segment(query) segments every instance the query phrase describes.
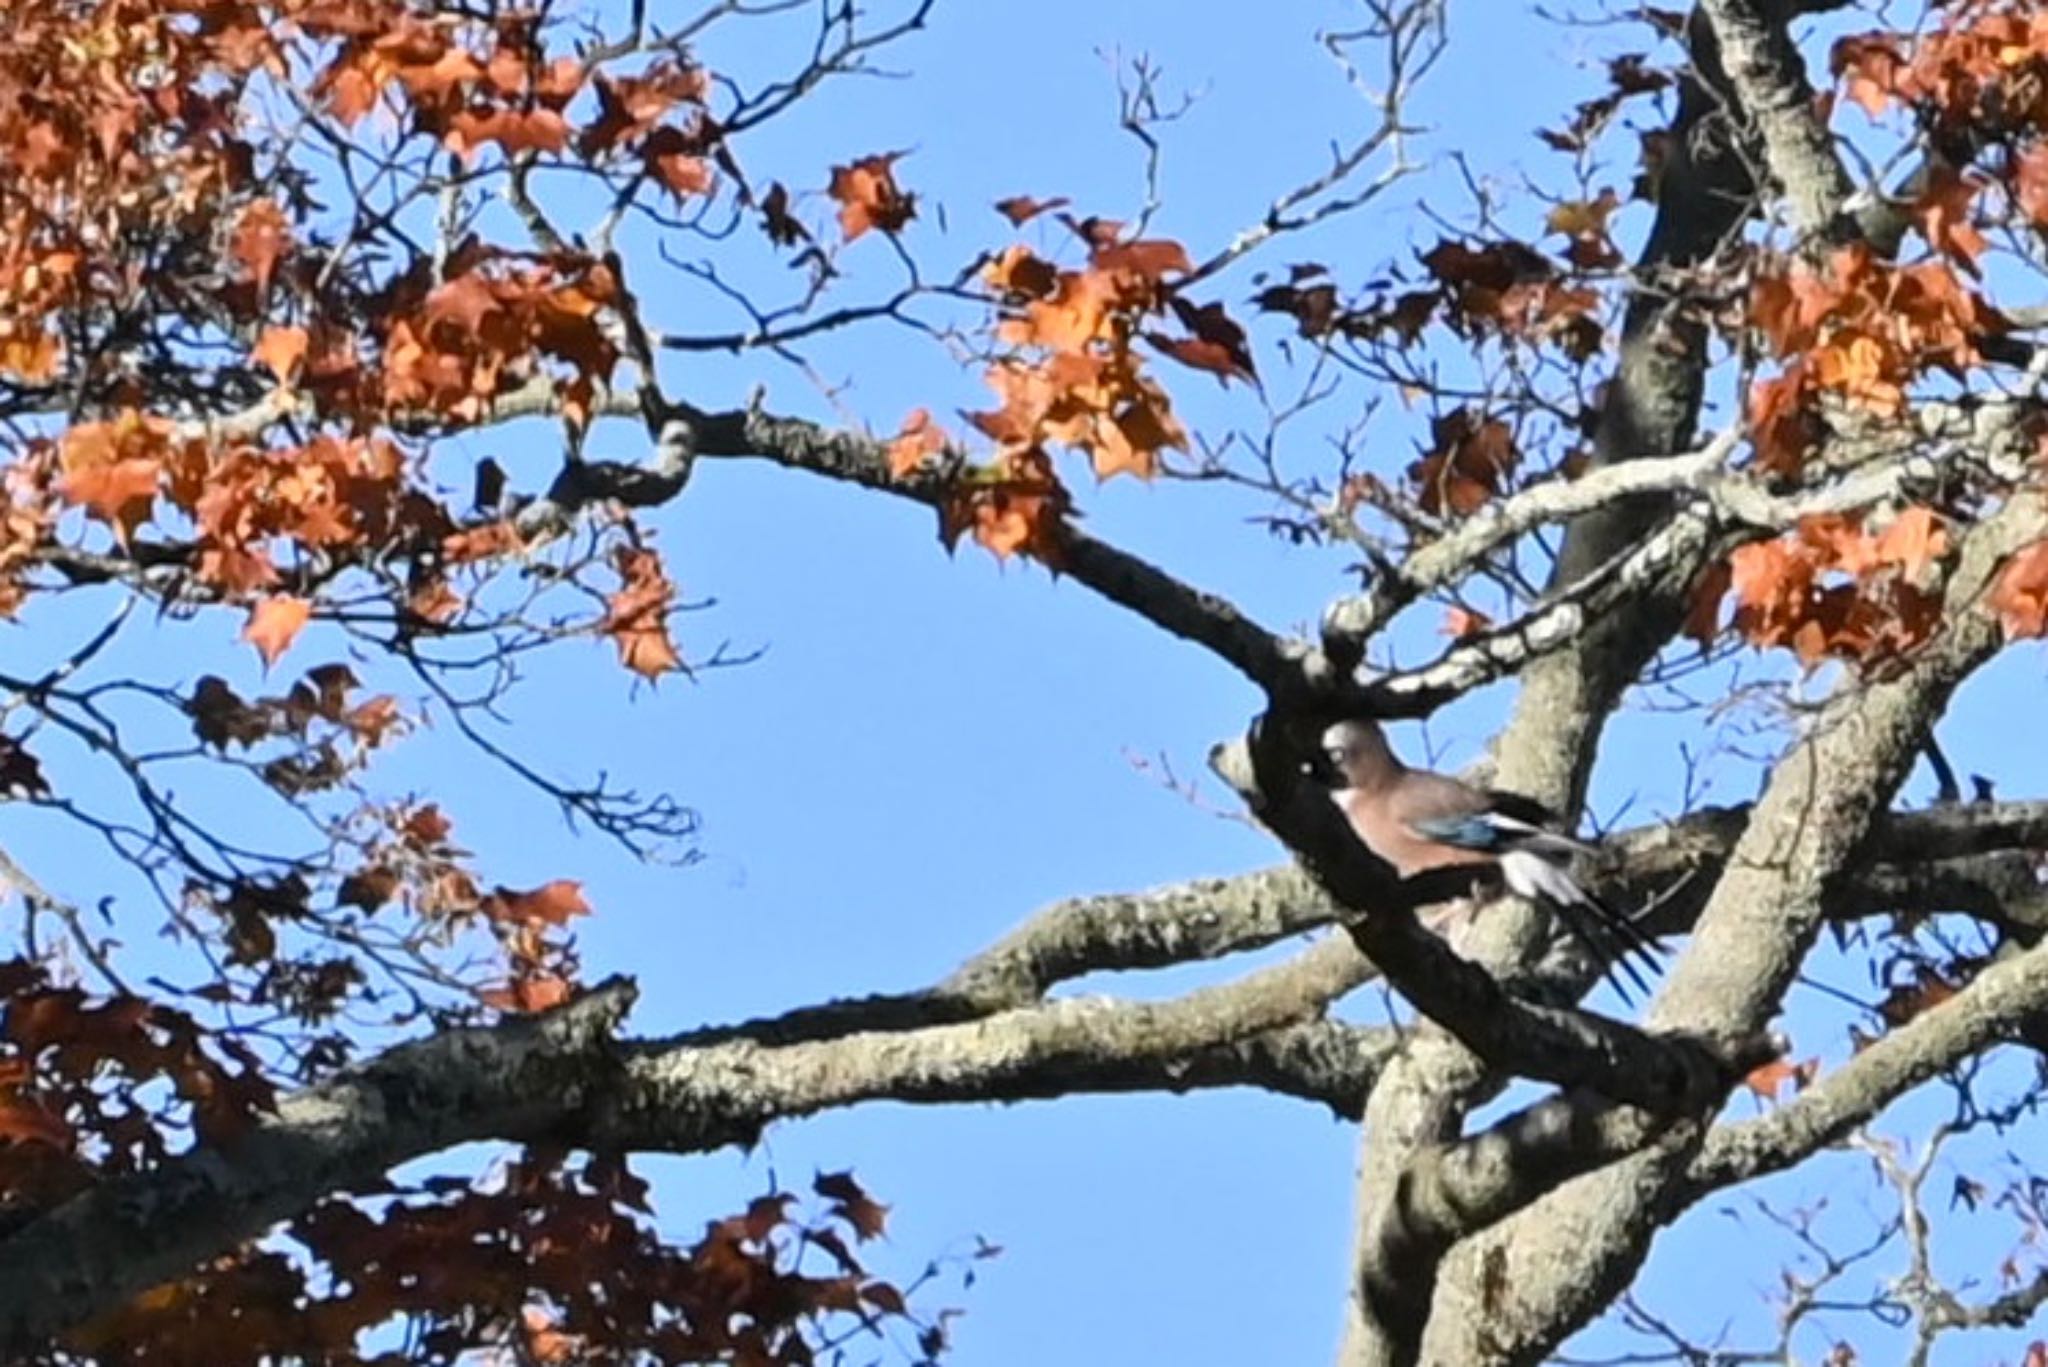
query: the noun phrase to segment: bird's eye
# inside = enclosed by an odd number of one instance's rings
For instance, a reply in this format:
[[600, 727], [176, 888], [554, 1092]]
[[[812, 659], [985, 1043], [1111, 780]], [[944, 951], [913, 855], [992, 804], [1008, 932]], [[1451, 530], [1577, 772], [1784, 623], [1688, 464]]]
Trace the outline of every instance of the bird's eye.
[[1343, 747], [1332, 747], [1325, 750], [1325, 755], [1333, 764], [1341, 766], [1348, 757], [1348, 753]]

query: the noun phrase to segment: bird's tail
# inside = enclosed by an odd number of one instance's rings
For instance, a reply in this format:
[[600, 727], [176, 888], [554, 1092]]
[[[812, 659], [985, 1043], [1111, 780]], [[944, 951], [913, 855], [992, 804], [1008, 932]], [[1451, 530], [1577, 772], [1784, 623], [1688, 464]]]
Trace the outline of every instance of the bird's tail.
[[1531, 849], [1507, 851], [1501, 858], [1502, 875], [1510, 890], [1522, 897], [1555, 905], [1566, 929], [1605, 970], [1625, 1002], [1631, 1001], [1619, 975], [1624, 975], [1645, 998], [1651, 993], [1645, 970], [1653, 976], [1661, 972], [1662, 946], [1641, 931], [1633, 921], [1579, 885], [1566, 870]]

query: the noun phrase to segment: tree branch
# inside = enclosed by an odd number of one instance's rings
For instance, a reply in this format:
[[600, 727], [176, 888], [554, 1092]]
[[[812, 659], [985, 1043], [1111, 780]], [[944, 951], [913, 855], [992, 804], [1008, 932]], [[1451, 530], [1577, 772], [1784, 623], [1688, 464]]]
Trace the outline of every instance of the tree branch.
[[[1684, 1029], [1709, 1040], [1747, 1037], [1769, 1020], [1830, 905], [1879, 830], [1879, 815], [1918, 754], [1920, 739], [1955, 687], [1999, 647], [1999, 627], [1979, 605], [2007, 555], [2048, 531], [2048, 507], [2032, 492], [2020, 492], [1968, 532], [1944, 591], [1945, 630], [1890, 679], [1846, 683], [1776, 766], [1698, 921], [1693, 945], [1677, 964], [1648, 1016], [1654, 1027]], [[1485, 1248], [1457, 1256], [1506, 1258], [1508, 1289], [1479, 1321], [1471, 1312], [1431, 1320], [1430, 1352], [1444, 1359], [1534, 1361], [1615, 1293], [1634, 1272], [1692, 1158], [1693, 1143], [1682, 1143], [1616, 1166], [1539, 1202], [1490, 1233]], [[1704, 1138], [1704, 1113], [1689, 1130]]]
[[1254, 726], [1251, 741], [1217, 748], [1211, 766], [1247, 798], [1258, 818], [1298, 856], [1311, 877], [1347, 913], [1342, 925], [1361, 951], [1418, 1010], [1500, 1071], [1569, 1087], [1582, 1087], [1660, 1114], [1681, 1108], [1720, 1083], [1719, 1072], [1761, 1055], [1755, 1040], [1732, 1044], [1720, 1058], [1679, 1037], [1656, 1038], [1606, 1018], [1534, 1005], [1512, 996], [1483, 968], [1462, 958], [1418, 923], [1412, 912], [1425, 901], [1443, 899], [1427, 878], [1404, 880], [1356, 839], [1324, 789], [1302, 778], [1298, 752], [1280, 738], [1287, 725], [1268, 716]]
[[266, 1230], [326, 1195], [373, 1187], [392, 1166], [466, 1142], [499, 1140], [700, 1152], [751, 1140], [770, 1121], [880, 1098], [916, 1102], [1011, 1100], [1095, 1091], [1267, 1084], [1341, 1109], [1352, 1106], [1398, 1041], [1392, 1032], [1332, 1026], [1317, 1019], [1328, 1003], [1357, 984], [1364, 968], [1349, 942], [1332, 938], [1281, 964], [1162, 1003], [1066, 999], [963, 1023], [773, 1045], [746, 1038], [619, 1042], [613, 1035], [633, 996], [632, 986], [618, 979], [547, 1015], [434, 1035], [396, 1048], [324, 1084], [293, 1094], [240, 1140], [196, 1149], [154, 1170], [95, 1187], [0, 1241], [0, 1352], [21, 1351]]
[[1795, 1097], [1759, 1119], [1713, 1129], [1686, 1172], [1682, 1199], [1688, 1204], [1722, 1188], [1788, 1168], [1870, 1120], [1907, 1091], [1995, 1043], [2015, 1040], [2019, 1024], [2048, 1010], [2048, 948], [2042, 946], [1985, 969], [1966, 988], [1878, 1039], [1834, 1072], [1823, 1075]]
[[1804, 62], [1787, 29], [1788, 15], [1769, 12], [1753, 0], [1700, 0], [1719, 40], [1723, 68], [1744, 112], [1758, 129], [1768, 166], [1792, 205], [1802, 233], [1840, 239], [1855, 235], [1857, 225], [1842, 212], [1855, 190], [1815, 112], [1815, 94], [1806, 77]]

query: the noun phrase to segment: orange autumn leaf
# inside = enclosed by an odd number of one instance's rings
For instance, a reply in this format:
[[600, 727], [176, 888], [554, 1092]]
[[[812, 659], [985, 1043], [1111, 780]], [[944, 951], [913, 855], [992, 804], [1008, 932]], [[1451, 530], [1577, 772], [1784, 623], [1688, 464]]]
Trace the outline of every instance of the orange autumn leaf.
[[1989, 182], [1973, 174], [1967, 175], [1942, 162], [1937, 162], [1926, 186], [1912, 207], [1914, 218], [1929, 245], [1952, 260], [1972, 276], [1980, 274], [1976, 262], [1988, 247], [1988, 242], [1973, 220], [1975, 201]]
[[288, 384], [307, 355], [310, 340], [308, 330], [298, 327], [275, 326], [266, 328], [251, 354], [251, 358], [271, 371], [280, 384]]
[[1802, 1090], [1819, 1074], [1819, 1058], [1812, 1058], [1796, 1064], [1784, 1058], [1778, 1058], [1759, 1066], [1745, 1076], [1744, 1084], [1760, 1101], [1777, 1102], [1787, 1083], [1791, 1084], [1795, 1091]]
[[676, 589], [667, 578], [659, 557], [651, 550], [623, 547], [613, 559], [623, 582], [620, 590], [607, 599], [607, 614], [598, 629], [613, 638], [624, 666], [650, 681], [682, 668], [682, 660], [669, 633], [668, 614]]
[[1711, 647], [1721, 630], [1721, 606], [1732, 585], [1732, 573], [1728, 561], [1720, 561], [1709, 567], [1693, 586], [1687, 612], [1680, 629], [1681, 635], [1698, 643], [1703, 650]]
[[1141, 381], [1132, 401], [1107, 421], [1098, 421], [1091, 432], [1078, 443], [1089, 449], [1097, 478], [1105, 479], [1120, 473], [1129, 473], [1148, 481], [1158, 473], [1162, 452], [1167, 449], [1187, 450], [1188, 436], [1169, 408], [1164, 392]]
[[257, 649], [267, 668], [274, 665], [310, 620], [312, 605], [307, 599], [286, 595], [278, 595], [261, 600], [252, 606], [241, 639], [251, 644]]
[[440, 546], [442, 558], [450, 565], [471, 563], [515, 553], [524, 545], [523, 539], [516, 525], [508, 519], [500, 519], [451, 533], [443, 538]]
[[453, 620], [462, 610], [465, 601], [444, 579], [434, 578], [413, 592], [407, 600], [407, 609], [422, 620], [437, 624], [445, 624]]
[[1925, 505], [1915, 505], [1902, 511], [1876, 540], [1873, 553], [1881, 563], [1899, 566], [1908, 579], [1919, 580], [1930, 564], [1945, 557], [1949, 548], [1949, 538], [1937, 515]]
[[290, 247], [292, 239], [289, 223], [282, 209], [271, 199], [256, 200], [243, 211], [234, 228], [229, 245], [230, 254], [247, 272], [259, 295], [267, 292], [277, 262]]
[[1061, 351], [1078, 351], [1098, 341], [1111, 341], [1119, 311], [1115, 280], [1105, 272], [1059, 272], [1050, 291], [1026, 304], [1021, 317], [1008, 317], [998, 326], [998, 338], [1012, 347], [1040, 347]]
[[500, 887], [483, 900], [482, 909], [491, 920], [512, 923], [534, 923], [563, 926], [573, 917], [590, 914], [591, 909], [582, 893], [580, 882], [572, 880], [554, 880], [537, 888], [522, 892]]
[[544, 972], [517, 977], [503, 987], [482, 989], [477, 997], [486, 1005], [502, 1011], [531, 1014], [547, 1010], [569, 999], [573, 987], [568, 980], [556, 974]]
[[85, 466], [63, 476], [59, 484], [66, 501], [85, 507], [91, 515], [110, 525], [125, 544], [136, 529], [152, 515], [163, 472], [163, 461], [150, 457], [136, 457]]
[[2006, 640], [2048, 637], [2048, 541], [2042, 541], [2023, 548], [2010, 557], [2002, 567], [1988, 597], [1988, 606], [1998, 615]]
[[991, 287], [1002, 293], [1028, 299], [1042, 298], [1052, 293], [1058, 284], [1059, 273], [1056, 267], [1039, 257], [1027, 247], [1020, 244], [1010, 247], [983, 268], [982, 277]]
[[1459, 605], [1454, 605], [1447, 610], [1439, 632], [1456, 640], [1463, 640], [1482, 634], [1494, 625], [1492, 619], [1485, 613]]
[[2037, 143], [2016, 162], [2013, 174], [2015, 193], [2019, 206], [2030, 222], [2038, 226], [2048, 226], [2048, 143]]
[[913, 473], [931, 457], [941, 454], [946, 447], [947, 437], [942, 427], [933, 422], [929, 411], [920, 407], [907, 416], [898, 434], [888, 445], [888, 463], [892, 479], [902, 480]]
[[994, 206], [1013, 226], [1020, 226], [1032, 218], [1049, 211], [1067, 206], [1071, 201], [1066, 197], [1057, 197], [1042, 201], [1029, 196], [1012, 196], [996, 202]]
[[1481, 417], [1469, 408], [1459, 408], [1433, 422], [1433, 449], [1411, 465], [1406, 473], [1417, 491], [1417, 500], [1424, 511], [1434, 515], [1470, 515], [1499, 494], [1521, 458], [1510, 427], [1500, 419]]
[[19, 325], [9, 322], [0, 324], [7, 334], [0, 337], [0, 369], [27, 383], [36, 384], [51, 380], [56, 374], [64, 354], [63, 344], [59, 338], [39, 329], [23, 332]]
[[852, 242], [873, 228], [895, 234], [915, 216], [915, 196], [905, 193], [894, 179], [893, 166], [906, 152], [870, 155], [848, 165], [833, 167], [828, 193], [840, 205], [839, 220], [845, 241]]
[[1014, 554], [1029, 554], [1046, 563], [1056, 563], [1057, 537], [1062, 517], [1071, 507], [1070, 497], [1054, 471], [1050, 457], [1037, 446], [1007, 453], [992, 470], [977, 472], [974, 479], [964, 479], [940, 508], [941, 542], [951, 551], [962, 534], [971, 532], [976, 542], [1004, 561]]
[[1845, 85], [1848, 98], [1874, 119], [1882, 115], [1891, 101], [1906, 63], [1896, 43], [1885, 35], [1869, 34], [1843, 38], [1836, 43], [1831, 53], [1831, 71]]
[[501, 109], [483, 113], [464, 111], [452, 116], [443, 143], [467, 163], [487, 144], [496, 143], [508, 157], [531, 152], [561, 152], [568, 146], [570, 126], [559, 112], [545, 108], [527, 110]]
[[71, 1148], [73, 1137], [70, 1128], [58, 1117], [37, 1104], [0, 1098], [0, 1140], [23, 1145], [37, 1144], [62, 1151]]
[[1894, 986], [1878, 1007], [1879, 1014], [1893, 1027], [1902, 1026], [1921, 1014], [1955, 997], [1963, 989], [1963, 981], [1948, 972], [1924, 965], [1916, 969], [1908, 981]]
[[848, 1223], [862, 1241], [880, 1236], [884, 1232], [888, 1207], [873, 1200], [848, 1172], [821, 1174], [814, 1180], [813, 1189], [820, 1196], [833, 1203], [832, 1214]]
[[709, 194], [714, 187], [715, 179], [711, 164], [702, 157], [678, 151], [650, 151], [646, 164], [658, 182], [679, 200]]
[[[1195, 304], [1176, 295], [1170, 296], [1169, 303], [1175, 315], [1192, 336], [1164, 349], [1182, 363], [1216, 373], [1221, 383], [1235, 376], [1255, 385], [1258, 379], [1246, 332], [1227, 312], [1221, 303]], [[1155, 345], [1161, 345], [1161, 339], [1155, 334], [1147, 337]]]
[[452, 823], [436, 804], [427, 804], [408, 813], [397, 828], [404, 839], [419, 848], [427, 849], [446, 844], [452, 832]]
[[1608, 219], [1620, 206], [1621, 200], [1611, 187], [1604, 190], [1597, 199], [1562, 202], [1552, 207], [1545, 216], [1545, 227], [1548, 232], [1576, 238], [1606, 235]]
[[1095, 270], [1112, 273], [1122, 272], [1155, 282], [1168, 273], [1190, 273], [1195, 267], [1182, 243], [1166, 239], [1146, 239], [1100, 247], [1091, 254], [1090, 263]]

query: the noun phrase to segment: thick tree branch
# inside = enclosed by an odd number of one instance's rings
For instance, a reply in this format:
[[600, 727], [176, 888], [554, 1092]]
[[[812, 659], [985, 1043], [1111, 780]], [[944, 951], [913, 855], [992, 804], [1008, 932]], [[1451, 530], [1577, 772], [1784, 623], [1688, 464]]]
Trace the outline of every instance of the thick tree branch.
[[[1988, 585], [2009, 553], [2048, 531], [2048, 509], [2033, 493], [2020, 493], [1969, 531], [1944, 592], [1944, 632], [1891, 679], [1846, 684], [1776, 767], [1700, 917], [1692, 944], [1649, 1013], [1650, 1025], [1714, 1039], [1744, 1038], [1770, 1019], [1827, 910], [1878, 831], [1880, 812], [1916, 758], [1921, 738], [1956, 686], [1996, 650], [1999, 627], [1980, 606]], [[1482, 1324], [1466, 1311], [1433, 1325], [1428, 1352], [1436, 1361], [1536, 1361], [1632, 1276], [1696, 1145], [1682, 1142], [1640, 1162], [1631, 1160], [1559, 1192], [1502, 1225], [1488, 1240], [1488, 1255], [1507, 1259], [1510, 1291], [1488, 1307]]]
[[[1306, 682], [1302, 665], [1308, 649], [1265, 631], [1224, 598], [1189, 586], [1146, 561], [1068, 526], [1059, 530], [1053, 557], [1060, 571], [1165, 630], [1207, 648], [1269, 693], [1298, 695]], [[941, 506], [949, 494], [949, 472], [921, 471], [899, 481], [890, 474], [884, 443], [860, 434], [749, 409], [693, 416], [697, 453], [707, 457], [749, 457], [765, 459], [935, 507]]]
[[1686, 1171], [1683, 1198], [1688, 1204], [1724, 1187], [1788, 1168], [1870, 1120], [1907, 1091], [1998, 1042], [2015, 1040], [2022, 1023], [2048, 1010], [2048, 948], [2036, 948], [1985, 969], [1965, 989], [1881, 1037], [1834, 1072], [1824, 1074], [1793, 1099], [1758, 1119], [1713, 1130]]
[[548, 1015], [485, 1029], [445, 1031], [397, 1048], [331, 1082], [282, 1098], [276, 1114], [230, 1145], [203, 1147], [152, 1171], [103, 1183], [48, 1213], [0, 1243], [0, 1354], [10, 1356], [192, 1269], [202, 1258], [225, 1251], [334, 1192], [367, 1188], [406, 1159], [481, 1138], [538, 1139], [552, 1132], [619, 1074], [611, 1058], [611, 1035], [633, 1001], [633, 988], [617, 980]]
[[1038, 999], [1051, 985], [1094, 972], [1162, 967], [1254, 948], [1332, 923], [1334, 910], [1320, 890], [1296, 866], [1288, 865], [1232, 877], [1197, 879], [1138, 894], [1107, 894], [1070, 899], [1050, 906], [962, 966], [938, 987], [938, 992], [980, 1002], [1014, 1006]]
[[263, 1232], [326, 1195], [372, 1187], [398, 1163], [467, 1142], [501, 1140], [698, 1152], [753, 1139], [768, 1122], [877, 1098], [921, 1102], [1022, 1099], [1085, 1092], [1261, 1084], [1349, 1110], [1398, 1041], [1393, 1033], [1336, 1026], [1317, 1020], [1327, 1003], [1356, 985], [1365, 969], [1349, 942], [1334, 937], [1279, 965], [1162, 1003], [1065, 1000], [954, 1024], [773, 1045], [742, 1037], [619, 1042], [614, 1033], [634, 994], [623, 981], [606, 985], [554, 1013], [486, 1028], [447, 1031], [398, 1047], [328, 1083], [283, 1098], [276, 1112], [232, 1144], [202, 1147], [155, 1170], [94, 1188], [0, 1241], [0, 1353], [46, 1339]]
[[1791, 204], [1802, 233], [1838, 237], [1852, 236], [1857, 227], [1842, 212], [1855, 190], [1816, 114], [1815, 94], [1807, 79], [1804, 62], [1786, 27], [1789, 17], [1753, 0], [1701, 0], [1701, 7], [1713, 24], [1727, 76], [1745, 116], [1757, 127], [1767, 164]]

